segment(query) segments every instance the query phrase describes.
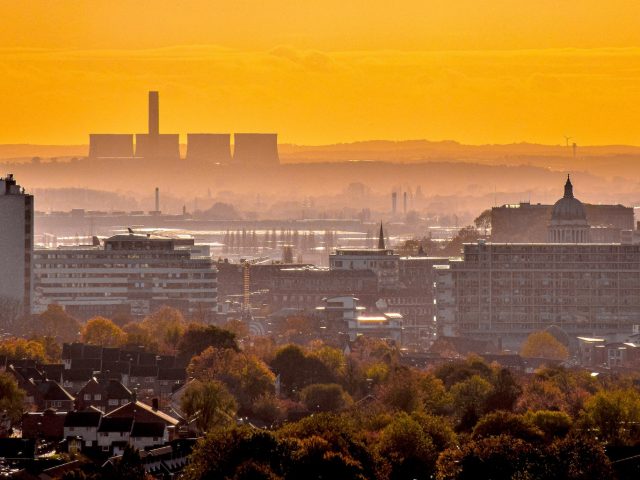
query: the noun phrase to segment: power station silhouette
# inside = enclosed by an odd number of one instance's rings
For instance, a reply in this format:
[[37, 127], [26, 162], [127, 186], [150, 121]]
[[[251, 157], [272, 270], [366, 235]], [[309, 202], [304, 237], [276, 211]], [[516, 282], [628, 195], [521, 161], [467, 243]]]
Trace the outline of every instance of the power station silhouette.
[[[235, 133], [233, 156], [231, 146], [231, 133], [188, 133], [186, 159], [241, 166], [270, 166], [279, 164], [277, 133]], [[148, 132], [135, 134], [93, 133], [89, 134], [89, 157], [102, 159], [109, 158], [144, 158], [180, 160], [179, 133], [160, 134], [159, 95], [158, 91], [150, 91], [148, 99]]]

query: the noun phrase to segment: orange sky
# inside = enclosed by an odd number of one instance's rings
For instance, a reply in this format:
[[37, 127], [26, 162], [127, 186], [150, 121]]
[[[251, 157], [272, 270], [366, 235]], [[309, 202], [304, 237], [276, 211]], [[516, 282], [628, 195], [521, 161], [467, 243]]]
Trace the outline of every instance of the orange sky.
[[453, 139], [468, 143], [507, 143], [525, 141], [562, 144], [564, 134], [573, 135], [579, 144], [640, 144], [640, 3], [636, 0], [528, 0], [310, 1], [104, 1], [2, 1], [0, 21], [0, 143], [87, 143], [87, 132], [138, 131], [146, 130], [146, 90], [157, 89], [161, 92], [161, 131], [168, 132], [278, 131], [283, 142], [317, 144], [369, 139]]

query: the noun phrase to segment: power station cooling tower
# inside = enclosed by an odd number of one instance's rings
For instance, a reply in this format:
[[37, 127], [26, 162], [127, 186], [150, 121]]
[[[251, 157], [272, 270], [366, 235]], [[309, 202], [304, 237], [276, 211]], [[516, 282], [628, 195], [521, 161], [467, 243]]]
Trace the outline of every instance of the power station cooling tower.
[[133, 134], [89, 134], [89, 141], [90, 145], [89, 152], [89, 156], [93, 158], [129, 158], [133, 157]]
[[256, 165], [267, 166], [279, 164], [279, 159], [277, 141], [277, 134], [265, 133], [236, 133], [234, 136], [234, 148], [233, 163], [237, 165]]
[[187, 136], [187, 160], [201, 160], [210, 161], [214, 163], [228, 164], [231, 160], [230, 134], [196, 133], [189, 133]]
[[179, 143], [179, 134], [161, 134], [157, 135], [147, 134], [136, 134], [136, 143], [135, 156], [143, 158], [153, 158], [174, 159], [178, 160], [180, 158]]

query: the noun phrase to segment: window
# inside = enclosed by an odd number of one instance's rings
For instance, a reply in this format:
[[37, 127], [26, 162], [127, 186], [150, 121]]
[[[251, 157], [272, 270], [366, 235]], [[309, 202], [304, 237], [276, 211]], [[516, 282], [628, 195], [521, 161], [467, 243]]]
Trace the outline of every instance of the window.
[[85, 401], [90, 401], [91, 399], [91, 395], [89, 394], [84, 394], [84, 396], [83, 397]]
[[101, 394], [94, 394], [94, 400], [99, 401], [101, 400]]

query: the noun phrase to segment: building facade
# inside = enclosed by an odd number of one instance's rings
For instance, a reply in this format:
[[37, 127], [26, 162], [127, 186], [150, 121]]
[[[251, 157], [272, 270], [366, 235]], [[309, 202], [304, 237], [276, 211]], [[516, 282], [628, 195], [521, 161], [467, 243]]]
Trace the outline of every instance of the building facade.
[[0, 299], [3, 303], [2, 308], [5, 315], [8, 309], [14, 310], [15, 314], [24, 313], [29, 313], [31, 309], [33, 285], [32, 276], [34, 199], [32, 195], [26, 194], [24, 189], [17, 184], [12, 174], [0, 179], [0, 267], [2, 272], [0, 276]]
[[207, 320], [215, 314], [217, 301], [217, 279], [215, 265], [209, 256], [196, 254], [192, 239], [181, 239], [129, 233], [124, 235], [116, 235], [105, 240], [103, 245], [67, 248], [39, 249], [34, 252], [35, 314], [44, 311], [49, 303], [62, 304], [68, 312], [80, 318], [87, 318], [97, 315], [129, 314], [135, 317], [145, 316], [165, 305], [175, 307], [187, 315], [195, 316]]
[[523, 337], [532, 332], [556, 325], [569, 334], [594, 336], [632, 331], [634, 325], [640, 323], [640, 245], [602, 244], [577, 243], [573, 244], [496, 244], [480, 242], [465, 245], [463, 259], [436, 268], [437, 323], [439, 332], [446, 335], [463, 335], [488, 338], [505, 337]]

